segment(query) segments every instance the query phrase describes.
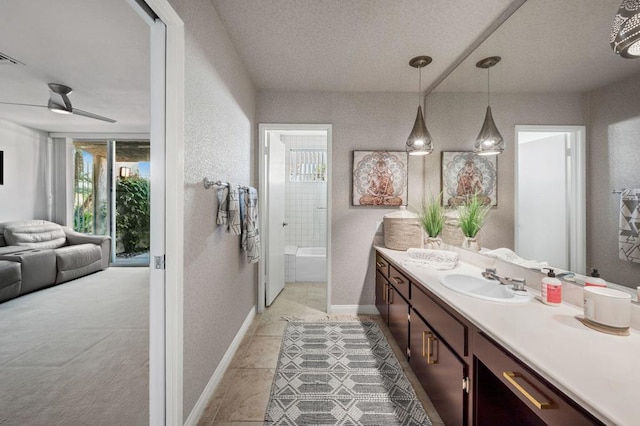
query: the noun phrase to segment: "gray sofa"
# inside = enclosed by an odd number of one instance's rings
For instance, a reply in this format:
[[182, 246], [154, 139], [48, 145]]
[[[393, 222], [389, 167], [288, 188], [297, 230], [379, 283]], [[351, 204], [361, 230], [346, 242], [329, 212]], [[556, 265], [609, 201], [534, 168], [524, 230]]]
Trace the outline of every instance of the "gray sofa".
[[76, 232], [69, 228], [45, 220], [26, 220], [0, 223], [0, 302], [53, 285], [58, 284], [107, 268], [109, 263], [112, 239], [108, 236], [89, 235]]

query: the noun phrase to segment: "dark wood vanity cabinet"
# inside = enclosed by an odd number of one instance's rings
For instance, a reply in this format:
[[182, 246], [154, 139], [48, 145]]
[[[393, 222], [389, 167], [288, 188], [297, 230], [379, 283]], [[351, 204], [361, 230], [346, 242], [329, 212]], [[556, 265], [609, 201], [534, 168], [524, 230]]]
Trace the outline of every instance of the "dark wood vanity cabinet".
[[498, 426], [503, 425], [601, 425], [602, 423], [533, 371], [481, 331], [422, 284], [411, 281], [396, 265], [377, 253], [376, 258], [376, 305], [396, 341], [403, 350], [408, 349], [409, 363], [446, 425]]
[[404, 299], [399, 291], [392, 285], [389, 286], [388, 299], [389, 303], [388, 305], [389, 313], [388, 328], [406, 357], [408, 357], [409, 335], [409, 323], [408, 319], [409, 313], [409, 303]]
[[464, 387], [469, 383], [464, 381], [467, 376], [467, 367], [445, 343], [423, 319], [412, 309], [411, 313], [410, 336], [410, 346], [411, 350], [410, 365], [446, 425], [467, 425], [468, 411], [468, 395]]
[[377, 310], [378, 310], [384, 322], [388, 325], [389, 321], [389, 306], [387, 301], [388, 289], [389, 285], [387, 280], [382, 273], [378, 270], [376, 270], [375, 302]]
[[396, 267], [378, 254], [376, 258], [376, 305], [394, 338], [409, 360], [411, 366], [446, 425], [468, 425], [468, 364], [462, 360], [468, 349], [467, 339], [468, 327], [445, 311]]
[[376, 266], [376, 275], [375, 298], [376, 307], [385, 323], [385, 324], [389, 324], [388, 290], [389, 286], [388, 278], [389, 272], [389, 262], [379, 254], [376, 254], [375, 260]]
[[421, 286], [415, 285], [412, 289], [412, 304], [410, 330], [410, 364], [446, 425], [469, 425], [469, 382], [468, 347], [469, 325], [462, 319], [457, 317], [442, 306]]
[[557, 425], [561, 426], [600, 425], [603, 424], [572, 401], [556, 388], [527, 367], [500, 346], [481, 332], [476, 332], [474, 339], [474, 422], [476, 426], [523, 425]]
[[378, 254], [376, 257], [376, 307], [385, 323], [388, 327], [402, 351], [408, 357], [409, 326], [408, 322], [409, 306], [410, 284], [409, 280], [396, 269], [389, 265], [387, 261]]

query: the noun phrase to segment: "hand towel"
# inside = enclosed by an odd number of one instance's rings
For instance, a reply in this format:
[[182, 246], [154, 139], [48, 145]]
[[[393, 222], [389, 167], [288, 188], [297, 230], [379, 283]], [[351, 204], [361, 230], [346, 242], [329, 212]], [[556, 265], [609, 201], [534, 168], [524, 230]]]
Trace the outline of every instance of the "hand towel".
[[640, 264], [640, 189], [626, 189], [621, 194], [620, 200], [619, 229], [619, 259]]
[[512, 263], [523, 267], [536, 270], [540, 270], [549, 266], [547, 261], [539, 261], [527, 259], [521, 257], [511, 250], [507, 248], [499, 248], [497, 249], [491, 250], [484, 253], [487, 256], [497, 258], [506, 262]]
[[229, 186], [223, 186], [218, 189], [217, 193], [218, 203], [218, 208], [216, 221], [217, 225], [223, 226], [228, 229], [228, 202]]
[[241, 229], [238, 186], [228, 181], [227, 186], [222, 186], [218, 191], [218, 199], [219, 203], [216, 223], [221, 226], [225, 226], [227, 232], [233, 235], [241, 235]]
[[241, 235], [241, 221], [240, 208], [239, 204], [240, 200], [238, 186], [230, 182], [229, 181], [228, 208], [227, 212], [228, 220], [228, 232], [233, 235]]
[[242, 248], [247, 254], [247, 259], [248, 263], [255, 263], [259, 261], [261, 253], [261, 248], [259, 231], [258, 226], [258, 194], [255, 188], [250, 187], [244, 190], [243, 189], [244, 201], [242, 235]]

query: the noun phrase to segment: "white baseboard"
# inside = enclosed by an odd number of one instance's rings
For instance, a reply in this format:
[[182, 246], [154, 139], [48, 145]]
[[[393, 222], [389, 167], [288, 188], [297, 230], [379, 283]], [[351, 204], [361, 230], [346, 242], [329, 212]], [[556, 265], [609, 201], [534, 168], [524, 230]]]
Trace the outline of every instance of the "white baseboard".
[[254, 318], [256, 313], [256, 306], [253, 306], [216, 369], [199, 398], [186, 421], [183, 425], [190, 426], [196, 426], [208, 403], [220, 382], [223, 376], [230, 364], [239, 346]]
[[330, 314], [348, 314], [355, 315], [359, 314], [368, 315], [380, 315], [375, 305], [330, 305]]

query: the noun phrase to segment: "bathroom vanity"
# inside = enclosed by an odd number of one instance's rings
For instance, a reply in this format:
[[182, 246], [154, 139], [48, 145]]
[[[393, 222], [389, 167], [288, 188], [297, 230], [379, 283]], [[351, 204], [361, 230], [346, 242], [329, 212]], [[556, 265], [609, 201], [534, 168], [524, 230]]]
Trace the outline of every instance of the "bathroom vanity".
[[407, 257], [405, 252], [376, 247], [376, 306], [398, 344], [403, 350], [412, 368], [444, 421], [448, 425], [509, 425], [514, 424], [585, 425], [600, 424], [631, 425], [640, 423], [640, 370], [635, 366], [640, 349], [640, 333], [632, 329], [630, 336], [612, 336], [589, 329], [576, 318], [583, 313], [579, 307], [565, 303], [557, 307], [543, 305], [534, 289], [527, 289], [537, 297], [525, 303], [505, 303], [483, 300], [455, 292], [439, 283], [443, 277], [452, 273], [479, 277], [483, 269], [462, 262], [452, 271], [438, 271], [410, 265], [402, 266]]

